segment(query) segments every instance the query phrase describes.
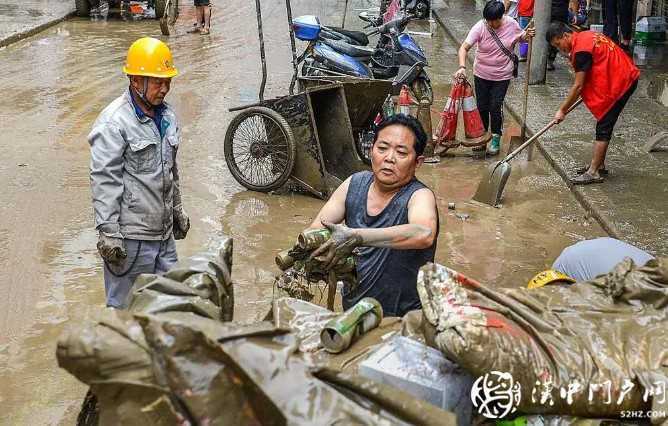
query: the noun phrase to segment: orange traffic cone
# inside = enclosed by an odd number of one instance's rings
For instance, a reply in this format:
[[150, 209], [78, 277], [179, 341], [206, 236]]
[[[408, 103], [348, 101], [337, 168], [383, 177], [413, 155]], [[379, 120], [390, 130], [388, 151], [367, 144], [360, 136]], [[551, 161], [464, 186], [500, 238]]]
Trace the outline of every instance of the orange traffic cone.
[[471, 85], [466, 80], [462, 104], [463, 115], [466, 139], [475, 139], [483, 136], [485, 132], [479, 111], [478, 110], [476, 102]]
[[399, 99], [399, 111], [401, 114], [410, 115], [410, 107], [412, 103], [410, 97], [407, 85], [403, 85], [400, 92]]

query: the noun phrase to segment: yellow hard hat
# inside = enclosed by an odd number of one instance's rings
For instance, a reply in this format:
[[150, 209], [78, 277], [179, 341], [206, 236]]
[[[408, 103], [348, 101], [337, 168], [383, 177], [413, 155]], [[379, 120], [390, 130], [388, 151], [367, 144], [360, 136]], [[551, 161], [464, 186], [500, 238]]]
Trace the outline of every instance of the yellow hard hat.
[[546, 270], [536, 275], [529, 281], [528, 285], [528, 289], [534, 289], [539, 288], [557, 281], [564, 281], [570, 283], [574, 283], [577, 281], [572, 278], [558, 271], [554, 270]]
[[163, 42], [157, 39], [149, 37], [144, 37], [135, 41], [128, 50], [127, 59], [122, 71], [126, 74], [151, 77], [166, 78], [171, 78], [177, 75], [178, 71], [174, 66], [171, 52], [168, 46]]

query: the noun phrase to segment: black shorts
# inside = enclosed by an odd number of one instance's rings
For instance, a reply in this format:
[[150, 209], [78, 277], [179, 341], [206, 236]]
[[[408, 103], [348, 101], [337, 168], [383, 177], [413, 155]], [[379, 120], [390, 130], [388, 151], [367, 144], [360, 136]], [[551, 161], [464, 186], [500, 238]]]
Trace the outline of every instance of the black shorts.
[[637, 87], [637, 79], [624, 94], [602, 118], [596, 123], [596, 141], [610, 141], [612, 136], [613, 131], [620, 114], [624, 108], [627, 102]]
[[209, 6], [210, 4], [210, 0], [194, 0], [194, 6]]

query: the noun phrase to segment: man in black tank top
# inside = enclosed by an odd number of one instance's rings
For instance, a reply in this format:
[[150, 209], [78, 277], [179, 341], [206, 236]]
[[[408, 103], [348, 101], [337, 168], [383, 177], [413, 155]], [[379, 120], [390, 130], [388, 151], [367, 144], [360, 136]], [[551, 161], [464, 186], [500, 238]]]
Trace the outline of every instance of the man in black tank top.
[[421, 125], [415, 118], [400, 114], [386, 120], [378, 126], [371, 154], [372, 170], [354, 174], [339, 186], [311, 224], [311, 229], [326, 226], [332, 231], [331, 239], [314, 252], [313, 256], [325, 261], [326, 267], [332, 267], [348, 256], [356, 247], [360, 247], [358, 259], [358, 284], [355, 289], [346, 288], [343, 292], [343, 306], [345, 310], [364, 297], [373, 297], [381, 303], [385, 316], [402, 316], [409, 311], [421, 308], [416, 288], [418, 270], [423, 265], [434, 260], [439, 225], [436, 201], [433, 192], [415, 178], [415, 171], [423, 162], [427, 137]]

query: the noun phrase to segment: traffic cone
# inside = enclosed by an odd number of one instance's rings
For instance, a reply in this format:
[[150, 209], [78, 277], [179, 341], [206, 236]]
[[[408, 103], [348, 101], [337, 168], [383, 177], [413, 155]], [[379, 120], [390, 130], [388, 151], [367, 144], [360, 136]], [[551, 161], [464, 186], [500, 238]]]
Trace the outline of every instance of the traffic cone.
[[412, 103], [410, 97], [407, 85], [403, 85], [400, 92], [399, 99], [399, 111], [401, 114], [410, 115], [410, 107]]
[[434, 136], [435, 141], [440, 145], [446, 145], [450, 142], [454, 141], [456, 137], [458, 113], [462, 95], [461, 85], [457, 84], [454, 84], [451, 89], [450, 93], [442, 113], [440, 115], [440, 120], [437, 126]]
[[383, 117], [381, 113], [378, 113], [373, 122], [374, 126], [378, 126], [383, 120]]
[[466, 138], [471, 139], [475, 139], [479, 138], [485, 134], [485, 130], [477, 106], [471, 85], [465, 81], [465, 85], [462, 103], [464, 125]]

